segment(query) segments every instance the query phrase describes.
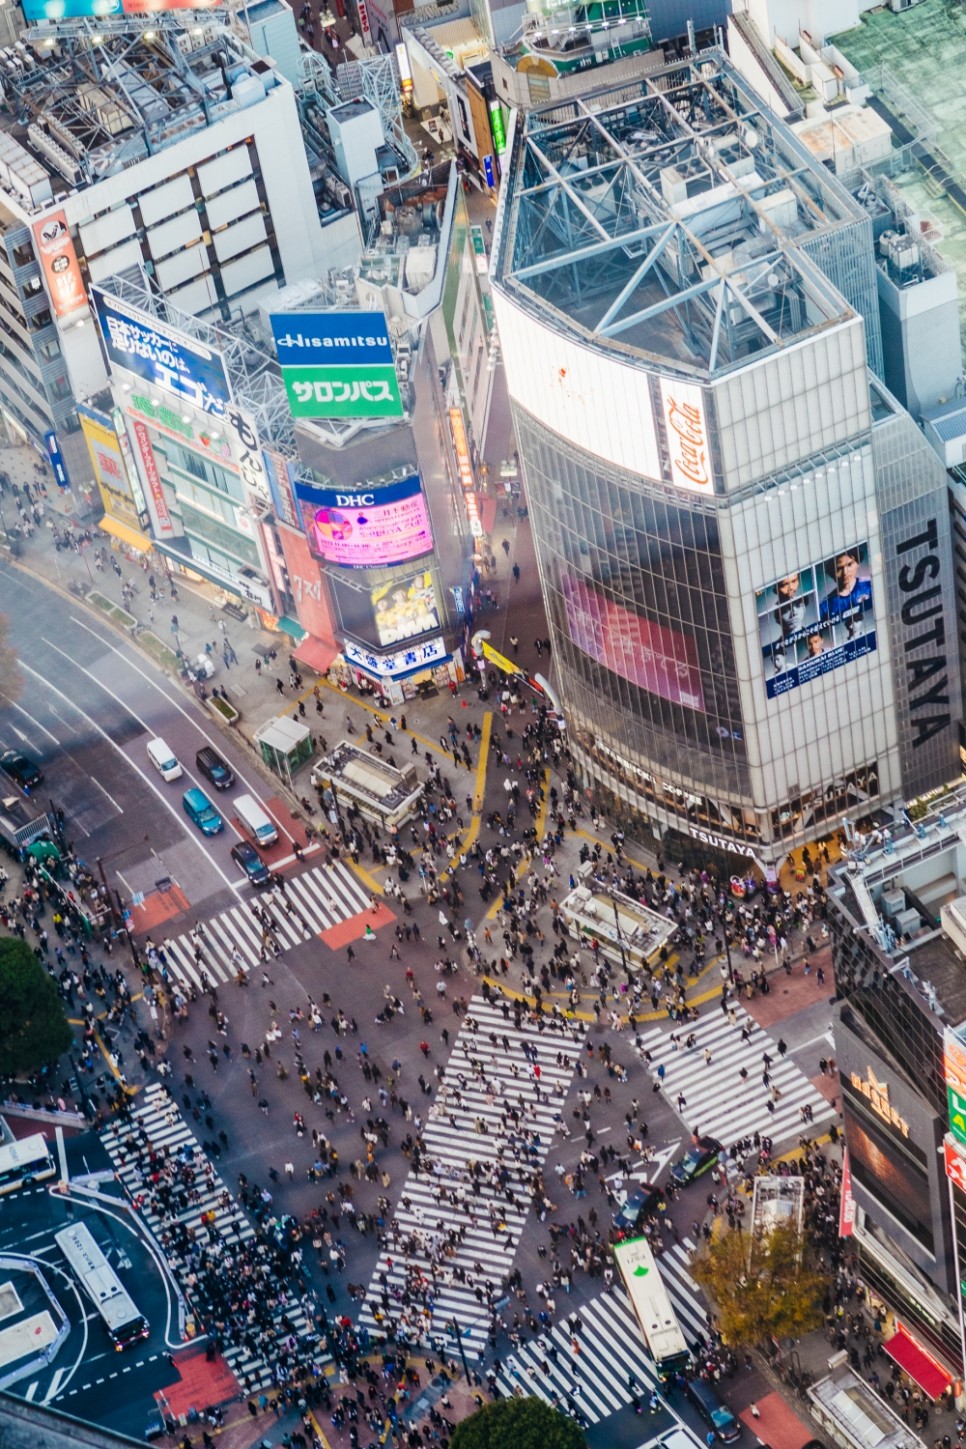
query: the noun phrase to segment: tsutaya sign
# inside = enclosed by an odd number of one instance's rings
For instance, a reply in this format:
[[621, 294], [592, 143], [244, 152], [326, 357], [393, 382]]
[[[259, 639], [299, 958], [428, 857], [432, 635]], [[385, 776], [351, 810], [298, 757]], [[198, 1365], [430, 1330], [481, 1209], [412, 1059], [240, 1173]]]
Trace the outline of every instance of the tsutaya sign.
[[672, 479], [675, 485], [702, 494], [710, 494], [713, 490], [713, 482], [702, 391], [699, 387], [686, 383], [661, 379], [661, 388], [663, 413], [669, 451]]
[[867, 1079], [862, 1079], [855, 1071], [850, 1074], [851, 1087], [866, 1098], [874, 1112], [885, 1121], [895, 1128], [905, 1137], [909, 1136], [909, 1124], [890, 1103], [888, 1084], [877, 1079], [871, 1067], [867, 1067]]

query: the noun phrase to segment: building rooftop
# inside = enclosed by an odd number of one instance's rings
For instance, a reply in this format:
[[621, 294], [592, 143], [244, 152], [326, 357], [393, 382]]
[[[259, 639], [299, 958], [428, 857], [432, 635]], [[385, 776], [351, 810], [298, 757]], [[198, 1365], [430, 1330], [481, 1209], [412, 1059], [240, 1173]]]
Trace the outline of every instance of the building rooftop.
[[[874, 92], [874, 103], [893, 125], [897, 144], [889, 165], [889, 176], [925, 227], [926, 236], [959, 275], [961, 329], [966, 336], [966, 217], [960, 200], [952, 200], [942, 174], [947, 173], [956, 183], [966, 189], [966, 89], [948, 81], [966, 69], [966, 30], [942, 0], [925, 0], [898, 14], [885, 7], [866, 12], [859, 27], [834, 37], [834, 44]], [[919, 164], [911, 140], [919, 140], [939, 164]]]
[[[966, 913], [960, 899], [966, 895], [966, 785], [942, 797], [920, 820], [878, 829], [864, 836], [855, 835], [845, 862], [830, 873], [829, 891], [838, 909], [852, 922], [854, 931], [867, 932], [880, 963], [876, 974], [891, 976], [942, 1024], [954, 1026], [966, 1021], [966, 969], [963, 962], [966, 942]], [[957, 916], [964, 926], [957, 930]]]
[[73, 27], [46, 26], [26, 32], [18, 45], [0, 50], [0, 187], [27, 213], [36, 212], [72, 191], [115, 174], [235, 111], [248, 107], [281, 82], [271, 65], [251, 53], [233, 33], [209, 17], [189, 28], [152, 27], [127, 17], [123, 21], [73, 22]]
[[570, 334], [629, 357], [649, 357], [702, 375], [719, 371], [851, 316], [851, 308], [805, 255], [806, 246], [864, 216], [861, 208], [810, 153], [773, 117], [720, 52], [703, 52], [699, 59], [668, 66], [640, 79], [518, 115], [505, 177], [504, 219], [490, 271], [499, 286]]
[[829, 1431], [834, 1427], [839, 1443], [850, 1445], [854, 1449], [924, 1449], [923, 1442], [889, 1406], [887, 1401], [843, 1363], [807, 1390], [813, 1410], [821, 1424]]

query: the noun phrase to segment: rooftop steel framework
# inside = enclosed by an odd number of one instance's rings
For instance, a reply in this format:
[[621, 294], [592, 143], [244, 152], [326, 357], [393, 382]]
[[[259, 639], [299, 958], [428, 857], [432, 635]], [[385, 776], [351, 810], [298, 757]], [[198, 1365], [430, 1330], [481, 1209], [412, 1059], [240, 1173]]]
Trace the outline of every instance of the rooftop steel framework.
[[708, 375], [849, 316], [849, 307], [808, 252], [821, 239], [841, 237], [865, 220], [857, 203], [761, 105], [718, 51], [710, 51], [630, 83], [600, 90], [519, 116], [513, 137], [504, 216], [493, 269], [500, 285], [584, 340], [589, 336], [612, 349], [647, 356]]

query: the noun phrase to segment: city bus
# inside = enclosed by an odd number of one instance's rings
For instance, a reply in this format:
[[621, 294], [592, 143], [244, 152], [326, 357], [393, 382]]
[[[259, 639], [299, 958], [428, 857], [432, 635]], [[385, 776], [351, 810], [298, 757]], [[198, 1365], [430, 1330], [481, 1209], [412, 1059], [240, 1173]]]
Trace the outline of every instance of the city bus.
[[24, 1185], [50, 1178], [57, 1172], [57, 1166], [43, 1134], [36, 1134], [0, 1147], [0, 1194], [11, 1192]]
[[687, 1371], [690, 1361], [689, 1350], [646, 1236], [617, 1243], [612, 1250], [647, 1349], [663, 1382], [677, 1373]]
[[148, 1323], [122, 1285], [86, 1225], [78, 1222], [55, 1233], [55, 1239], [75, 1277], [97, 1310], [117, 1351], [121, 1351], [148, 1337], [150, 1331]]

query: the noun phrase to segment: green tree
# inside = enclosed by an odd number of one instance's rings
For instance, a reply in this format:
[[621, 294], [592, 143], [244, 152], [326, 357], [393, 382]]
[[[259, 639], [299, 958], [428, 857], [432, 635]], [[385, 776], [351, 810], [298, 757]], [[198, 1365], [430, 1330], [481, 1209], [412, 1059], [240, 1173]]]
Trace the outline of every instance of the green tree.
[[828, 1276], [816, 1267], [806, 1239], [793, 1220], [752, 1236], [734, 1231], [717, 1234], [693, 1261], [692, 1272], [716, 1310], [719, 1328], [725, 1342], [733, 1348], [753, 1348], [771, 1339], [796, 1338], [821, 1324], [821, 1300], [828, 1288]]
[[55, 984], [27, 945], [18, 938], [0, 938], [0, 1074], [14, 1076], [30, 1072], [44, 1063], [55, 1061], [71, 1044], [72, 1032]]
[[488, 1404], [456, 1426], [451, 1443], [453, 1449], [586, 1449], [586, 1440], [583, 1432], [575, 1422], [535, 1397], [502, 1399]]
[[23, 688], [23, 676], [19, 666], [17, 653], [9, 641], [9, 621], [6, 615], [0, 614], [0, 705], [5, 706], [15, 703], [19, 698]]

